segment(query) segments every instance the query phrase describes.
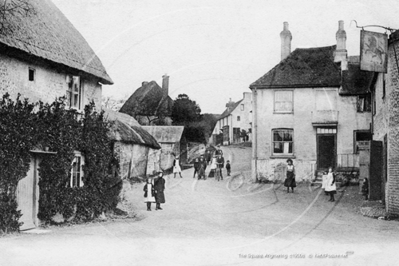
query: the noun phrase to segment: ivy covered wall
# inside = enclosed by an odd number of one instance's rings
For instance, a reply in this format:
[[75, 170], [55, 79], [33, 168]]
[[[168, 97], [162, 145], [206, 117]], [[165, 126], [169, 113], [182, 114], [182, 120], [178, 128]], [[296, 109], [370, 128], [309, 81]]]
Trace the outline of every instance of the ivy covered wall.
[[[0, 232], [17, 231], [20, 225], [18, 221], [21, 214], [18, 210], [16, 199], [16, 190], [19, 180], [25, 177], [29, 169], [30, 155], [30, 150], [47, 148], [57, 154], [46, 156], [39, 165], [39, 187], [40, 193], [38, 218], [46, 223], [50, 223], [53, 216], [58, 213], [65, 218], [74, 217], [74, 219], [83, 221], [92, 219], [105, 211], [113, 208], [117, 205], [122, 184], [118, 175], [118, 161], [115, 157], [112, 150], [112, 144], [108, 137], [109, 124], [104, 118], [103, 113], [96, 112], [93, 103], [86, 106], [83, 114], [67, 109], [63, 97], [49, 104], [45, 104], [41, 102], [33, 103], [18, 98], [13, 102], [7, 93], [0, 101], [0, 135], [4, 136], [0, 142]], [[84, 158], [83, 173], [83, 187], [70, 187], [70, 174], [75, 151], [79, 151]]]

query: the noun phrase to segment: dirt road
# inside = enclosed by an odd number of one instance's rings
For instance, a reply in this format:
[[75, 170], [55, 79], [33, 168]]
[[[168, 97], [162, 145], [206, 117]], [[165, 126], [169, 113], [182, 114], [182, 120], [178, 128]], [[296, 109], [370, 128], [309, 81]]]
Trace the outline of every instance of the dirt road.
[[304, 184], [299, 184], [294, 194], [287, 194], [285, 188], [280, 185], [247, 183], [242, 176], [250, 174], [250, 148], [231, 147], [224, 149], [225, 157], [232, 162], [232, 170], [234, 178], [226, 178], [222, 181], [218, 182], [213, 179], [203, 180], [194, 179], [192, 168], [183, 172], [183, 178], [167, 176], [166, 203], [161, 211], [147, 211], [143, 199], [142, 184], [135, 184], [125, 194], [131, 210], [138, 214], [137, 219], [124, 219], [73, 226], [57, 227], [50, 227], [51, 232], [43, 234], [23, 234], [10, 236], [0, 239], [0, 265], [202, 265], [379, 265], [396, 265], [399, 258], [399, 222], [375, 220], [361, 216], [358, 210], [362, 200], [357, 187], [349, 187], [337, 194], [337, 200], [333, 205], [321, 190]]

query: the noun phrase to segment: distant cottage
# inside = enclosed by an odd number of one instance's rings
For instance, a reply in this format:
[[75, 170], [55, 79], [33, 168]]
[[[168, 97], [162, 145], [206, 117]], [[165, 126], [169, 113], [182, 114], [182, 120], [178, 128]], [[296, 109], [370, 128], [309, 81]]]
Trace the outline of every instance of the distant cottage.
[[[237, 102], [233, 102], [230, 100], [226, 105], [226, 110], [222, 113], [217, 121], [210, 138], [209, 142], [215, 145], [220, 144], [227, 145], [247, 141], [251, 141], [252, 121], [252, 93], [248, 92], [243, 93], [243, 99]], [[245, 132], [245, 135], [241, 134]]]
[[172, 112], [173, 100], [168, 96], [169, 90], [169, 76], [163, 75], [162, 88], [154, 81], [147, 82], [143, 82], [141, 87], [136, 90], [124, 104], [119, 111], [130, 115], [136, 119], [141, 125], [171, 125], [172, 122], [170, 118]]

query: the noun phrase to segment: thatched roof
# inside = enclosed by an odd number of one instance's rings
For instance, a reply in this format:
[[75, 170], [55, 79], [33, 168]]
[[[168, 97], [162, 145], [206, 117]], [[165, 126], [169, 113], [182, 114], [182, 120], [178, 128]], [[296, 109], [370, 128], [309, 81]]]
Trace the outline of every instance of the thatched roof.
[[106, 119], [112, 122], [112, 124], [109, 136], [112, 140], [121, 142], [125, 143], [142, 145], [147, 146], [154, 149], [159, 149], [161, 148], [156, 139], [139, 125], [137, 121], [127, 115], [107, 109], [104, 109], [104, 115]]
[[340, 69], [337, 64], [334, 63], [334, 52], [337, 46], [333, 46], [313, 48], [303, 48], [294, 50], [291, 54], [263, 76], [249, 86], [252, 88], [294, 88], [317, 87], [339, 87], [341, 83]]
[[159, 143], [173, 143], [180, 142], [181, 139], [183, 134], [184, 128], [184, 126], [143, 126], [142, 128], [149, 132]]
[[363, 95], [369, 93], [369, 89], [372, 82], [375, 74], [374, 72], [360, 70], [360, 66], [359, 57], [349, 57], [348, 70], [344, 70], [342, 73], [342, 86], [339, 91], [339, 95]]
[[161, 112], [165, 115], [170, 115], [172, 110], [173, 100], [168, 96], [165, 97], [165, 94], [163, 90], [155, 81], [150, 81], [152, 82], [145, 83], [132, 94], [119, 111], [131, 115], [156, 116]]
[[53, 3], [49, 0], [29, 0], [28, 2], [32, 7], [32, 12], [27, 15], [22, 12], [7, 17], [10, 30], [0, 34], [0, 46], [5, 47], [1, 49], [14, 50], [18, 52], [6, 51], [8, 53], [13, 53], [25, 58], [35, 57], [53, 63], [62, 67], [67, 67], [87, 73], [100, 79], [102, 84], [113, 84], [113, 82], [107, 73], [101, 62], [84, 38], [71, 23]]

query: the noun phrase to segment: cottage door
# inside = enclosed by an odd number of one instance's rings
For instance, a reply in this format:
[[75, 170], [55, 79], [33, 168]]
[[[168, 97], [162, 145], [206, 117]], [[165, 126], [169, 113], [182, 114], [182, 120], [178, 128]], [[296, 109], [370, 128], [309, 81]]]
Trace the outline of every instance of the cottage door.
[[329, 166], [335, 167], [336, 150], [335, 139], [335, 135], [333, 134], [321, 134], [317, 135], [317, 161], [318, 169], [321, 170], [327, 170]]
[[383, 153], [383, 141], [371, 141], [370, 150], [370, 156], [369, 187], [369, 200], [381, 200], [383, 195], [383, 158], [384, 154]]
[[17, 196], [18, 210], [20, 210], [22, 215], [19, 220], [19, 222], [23, 222], [22, 227], [21, 225], [20, 230], [25, 230], [29, 229], [34, 228], [38, 225], [37, 213], [38, 207], [38, 196], [37, 169], [37, 159], [31, 158], [30, 166], [28, 171], [27, 176], [20, 180], [17, 187]]

